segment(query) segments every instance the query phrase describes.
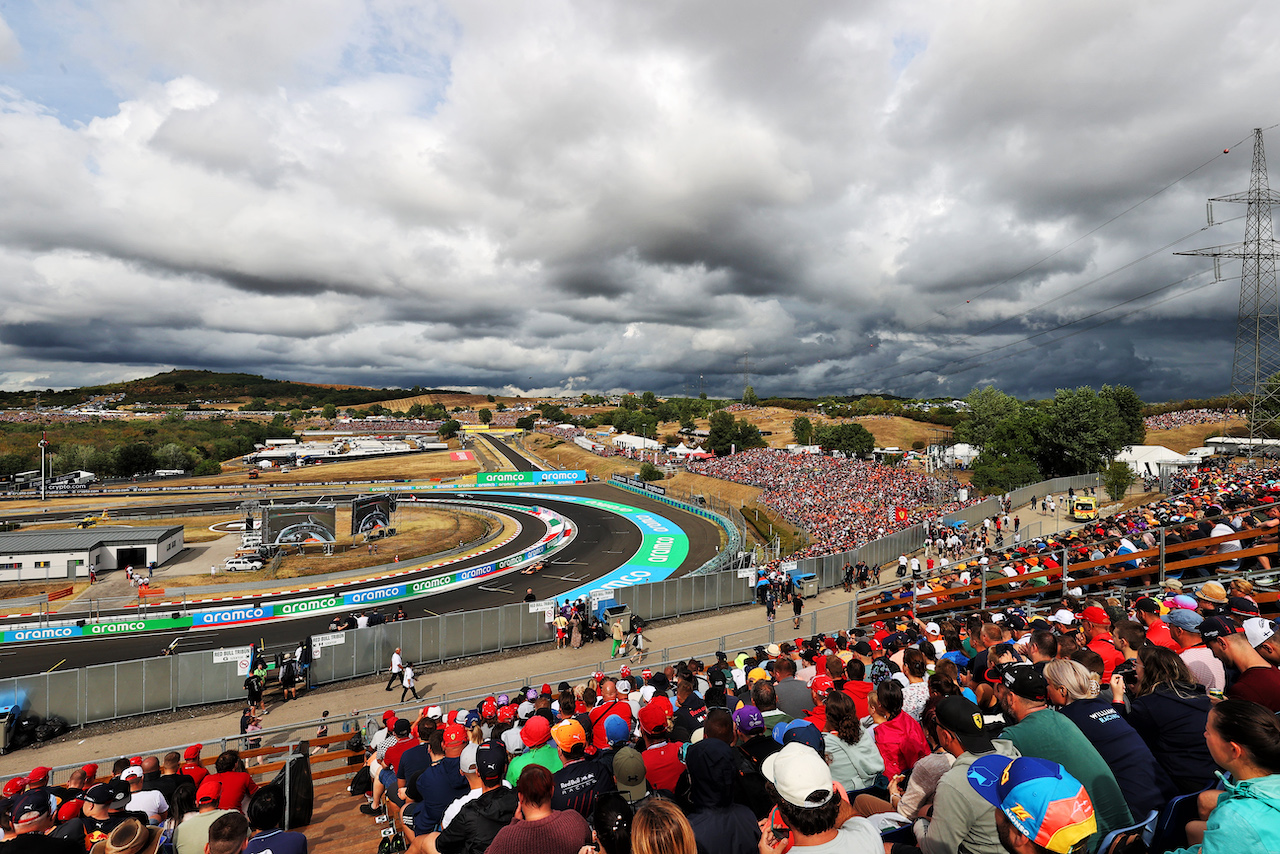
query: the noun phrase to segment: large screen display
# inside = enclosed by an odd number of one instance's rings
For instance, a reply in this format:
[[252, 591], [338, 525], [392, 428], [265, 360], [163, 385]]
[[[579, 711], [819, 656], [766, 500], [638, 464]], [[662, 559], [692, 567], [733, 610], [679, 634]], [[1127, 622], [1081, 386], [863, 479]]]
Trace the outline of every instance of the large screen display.
[[361, 496], [353, 500], [351, 506], [351, 535], [368, 534], [375, 529], [389, 527], [396, 507], [396, 498], [392, 495]]
[[294, 545], [322, 543], [332, 543], [336, 541], [335, 505], [280, 505], [263, 507], [263, 543], [269, 545]]

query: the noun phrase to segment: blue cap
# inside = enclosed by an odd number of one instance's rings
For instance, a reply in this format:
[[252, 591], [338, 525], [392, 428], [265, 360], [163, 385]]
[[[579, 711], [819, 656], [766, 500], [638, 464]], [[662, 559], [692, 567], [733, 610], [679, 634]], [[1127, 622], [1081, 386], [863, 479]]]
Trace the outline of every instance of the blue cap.
[[615, 714], [607, 716], [604, 722], [604, 731], [608, 744], [612, 745], [621, 742], [626, 741], [630, 735], [630, 728], [625, 720], [621, 717]]
[[1069, 854], [1080, 842], [1097, 833], [1097, 824], [1093, 806], [1082, 784], [1057, 763], [1033, 757], [1012, 758], [1001, 755], [990, 755], [977, 758], [967, 771], [968, 781], [975, 791], [1001, 811], [1017, 831], [1037, 845], [1058, 854]]
[[795, 720], [776, 724], [771, 732], [775, 741], [784, 746], [793, 742], [799, 742], [812, 748], [820, 754], [824, 754], [824, 745], [822, 735], [814, 724], [805, 720]]

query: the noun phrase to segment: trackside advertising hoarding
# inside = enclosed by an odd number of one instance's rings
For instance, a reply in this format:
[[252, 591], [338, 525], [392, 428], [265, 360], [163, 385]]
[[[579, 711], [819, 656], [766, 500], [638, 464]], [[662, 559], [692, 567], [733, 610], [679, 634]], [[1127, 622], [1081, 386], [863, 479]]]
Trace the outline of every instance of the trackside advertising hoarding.
[[589, 479], [585, 470], [572, 470], [562, 471], [549, 471], [517, 472], [482, 472], [477, 474], [476, 486], [528, 486], [585, 483]]

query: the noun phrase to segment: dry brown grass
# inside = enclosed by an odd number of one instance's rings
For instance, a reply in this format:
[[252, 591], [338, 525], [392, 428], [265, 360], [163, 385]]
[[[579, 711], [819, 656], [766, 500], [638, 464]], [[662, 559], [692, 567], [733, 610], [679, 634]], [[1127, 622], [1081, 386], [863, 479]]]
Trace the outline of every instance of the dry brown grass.
[[[1222, 421], [1210, 424], [1189, 425], [1168, 430], [1148, 431], [1144, 443], [1152, 445], [1162, 445], [1181, 454], [1186, 454], [1190, 449], [1203, 446], [1206, 438], [1223, 434], [1224, 430]], [[1247, 426], [1246, 420], [1241, 418], [1231, 418], [1226, 421], [1226, 428]]]
[[[377, 566], [391, 562], [397, 554], [404, 560], [442, 552], [466, 542], [481, 538], [493, 523], [485, 517], [461, 510], [423, 507], [403, 506], [396, 536], [376, 541], [379, 550], [376, 555], [370, 554], [363, 543], [353, 543], [350, 535], [339, 535], [334, 555], [328, 556], [318, 553], [286, 556], [273, 577], [265, 571], [228, 573], [212, 578], [204, 575], [172, 576], [165, 579], [165, 587], [203, 586], [212, 583], [235, 583], [262, 582], [264, 592], [281, 579], [300, 578]], [[515, 522], [503, 520], [500, 538], [515, 532]], [[349, 511], [345, 514], [339, 513], [338, 532], [344, 531], [341, 518], [345, 515], [349, 531]], [[462, 554], [469, 554], [483, 547], [478, 546]]]

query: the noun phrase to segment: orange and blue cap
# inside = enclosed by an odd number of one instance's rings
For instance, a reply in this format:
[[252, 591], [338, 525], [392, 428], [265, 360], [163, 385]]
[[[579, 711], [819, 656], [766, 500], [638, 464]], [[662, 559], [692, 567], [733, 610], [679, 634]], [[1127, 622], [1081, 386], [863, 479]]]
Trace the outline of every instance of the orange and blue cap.
[[984, 799], [999, 808], [1016, 830], [1039, 846], [1058, 854], [1069, 854], [1082, 842], [1097, 833], [1097, 824], [1093, 806], [1082, 784], [1057, 763], [1033, 757], [1010, 758], [1002, 755], [990, 755], [977, 758], [967, 771], [968, 782]]

